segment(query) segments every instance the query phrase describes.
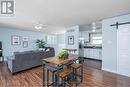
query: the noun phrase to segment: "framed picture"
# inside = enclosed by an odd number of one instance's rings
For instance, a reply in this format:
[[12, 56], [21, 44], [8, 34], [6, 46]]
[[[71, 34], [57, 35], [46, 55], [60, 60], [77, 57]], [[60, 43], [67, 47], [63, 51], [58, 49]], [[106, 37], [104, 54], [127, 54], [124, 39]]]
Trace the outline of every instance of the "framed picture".
[[68, 36], [68, 45], [74, 45], [74, 36]]
[[24, 47], [22, 48], [27, 48], [28, 46], [28, 41], [23, 41], [22, 46]]
[[11, 36], [11, 44], [15, 46], [20, 45], [21, 44], [20, 37], [21, 36], [13, 35], [15, 36]]
[[28, 37], [22, 37], [22, 44], [23, 48], [27, 48], [28, 47], [29, 39]]
[[29, 41], [29, 38], [27, 37], [22, 37], [22, 41]]

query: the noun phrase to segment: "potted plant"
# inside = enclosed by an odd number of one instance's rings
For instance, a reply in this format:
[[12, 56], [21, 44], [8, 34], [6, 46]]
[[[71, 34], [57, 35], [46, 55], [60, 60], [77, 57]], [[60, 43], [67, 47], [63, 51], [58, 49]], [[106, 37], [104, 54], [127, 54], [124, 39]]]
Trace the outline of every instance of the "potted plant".
[[68, 51], [63, 51], [58, 54], [59, 59], [67, 59], [69, 55]]
[[36, 44], [40, 51], [41, 50], [45, 50], [45, 45], [46, 45], [45, 41], [41, 40], [38, 39], [36, 42]]

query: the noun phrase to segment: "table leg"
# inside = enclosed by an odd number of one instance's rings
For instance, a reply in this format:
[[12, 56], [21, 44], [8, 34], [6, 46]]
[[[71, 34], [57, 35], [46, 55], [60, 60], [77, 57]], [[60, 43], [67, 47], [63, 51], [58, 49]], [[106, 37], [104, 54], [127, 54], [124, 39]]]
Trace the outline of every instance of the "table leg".
[[[55, 87], [59, 87], [59, 78], [55, 73]], [[56, 69], [58, 74], [59, 70], [60, 72], [61, 67], [59, 66], [58, 65]]]
[[43, 80], [43, 87], [45, 87], [45, 64], [42, 64], [43, 74], [43, 78], [42, 76]]
[[2, 62], [4, 62], [4, 56], [2, 56]]

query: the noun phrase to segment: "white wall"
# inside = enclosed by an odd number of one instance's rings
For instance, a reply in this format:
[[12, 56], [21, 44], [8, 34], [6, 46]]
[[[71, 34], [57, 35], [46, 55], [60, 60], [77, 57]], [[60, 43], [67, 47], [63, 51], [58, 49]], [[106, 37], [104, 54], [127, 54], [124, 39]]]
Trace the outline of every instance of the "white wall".
[[[78, 42], [79, 34], [79, 26], [77, 25], [78, 26], [74, 26], [67, 28], [66, 35], [65, 39], [66, 38], [65, 40], [66, 48], [78, 49], [77, 50], [79, 49], [79, 40]], [[74, 36], [74, 45], [69, 45], [68, 42], [68, 36]], [[70, 30], [74, 31], [72, 32], [67, 32]]]
[[[104, 19], [102, 22], [102, 33], [103, 37], [102, 52], [102, 69], [105, 70], [112, 72], [118, 73], [117, 70], [117, 31], [116, 27], [112, 27], [109, 25], [114, 24], [117, 22], [122, 23], [126, 22], [130, 22], [130, 14], [127, 15], [125, 15], [111, 18], [107, 19]], [[128, 66], [130, 66], [129, 63]]]
[[65, 34], [57, 34], [57, 46], [58, 44], [57, 49], [57, 53], [56, 54], [60, 53], [63, 49], [64, 47], [65, 49]]
[[[41, 39], [45, 40], [45, 36], [47, 35], [51, 35], [50, 34], [37, 32], [29, 31], [18, 30], [14, 29], [0, 28], [0, 41], [2, 41], [3, 49], [3, 54], [6, 58], [6, 56], [10, 56], [13, 55], [13, 52], [17, 52], [17, 51], [21, 52], [21, 51], [36, 50], [37, 48], [35, 42], [37, 39]], [[11, 45], [11, 36], [13, 35], [17, 35], [23, 37], [21, 36], [26, 37], [30, 38], [29, 39], [29, 44], [27, 48], [23, 48], [22, 45], [22, 44], [18, 46], [15, 46]]]
[[103, 20], [102, 25], [102, 35], [103, 39], [102, 48], [102, 67], [103, 69], [107, 69], [112, 71], [115, 72], [117, 68], [117, 61], [116, 63], [117, 59], [116, 60], [117, 56], [117, 30], [113, 27], [109, 26], [113, 23], [113, 20], [109, 19], [105, 19], [107, 20]]

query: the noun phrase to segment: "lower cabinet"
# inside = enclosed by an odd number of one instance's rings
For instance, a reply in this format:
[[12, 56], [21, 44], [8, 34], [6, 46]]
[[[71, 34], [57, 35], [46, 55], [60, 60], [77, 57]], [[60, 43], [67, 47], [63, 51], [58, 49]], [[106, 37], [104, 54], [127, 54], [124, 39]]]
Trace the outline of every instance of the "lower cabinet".
[[84, 48], [84, 57], [95, 59], [97, 59], [102, 60], [102, 49], [96, 49], [88, 48]]

